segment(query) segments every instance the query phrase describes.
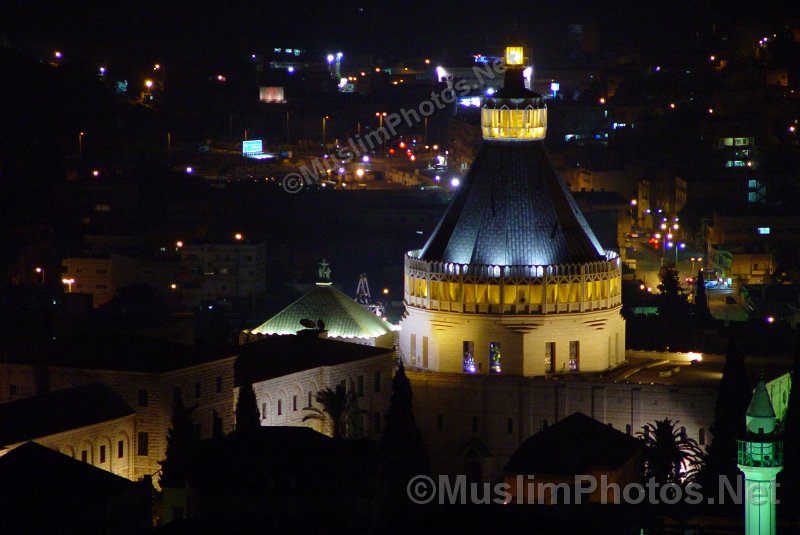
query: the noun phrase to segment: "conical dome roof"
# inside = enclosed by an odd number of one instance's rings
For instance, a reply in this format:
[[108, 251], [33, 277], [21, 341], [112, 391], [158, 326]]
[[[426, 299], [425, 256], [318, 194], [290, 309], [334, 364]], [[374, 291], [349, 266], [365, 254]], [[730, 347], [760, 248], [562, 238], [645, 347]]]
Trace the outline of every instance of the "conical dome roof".
[[544, 265], [592, 262], [605, 259], [605, 253], [582, 214], [565, 184], [552, 168], [542, 141], [546, 130], [546, 107], [541, 96], [526, 89], [523, 82], [522, 48], [510, 46], [507, 53], [509, 66], [506, 72], [504, 88], [484, 104], [482, 114], [484, 142], [460, 189], [419, 256], [422, 260], [487, 265]]
[[605, 259], [604, 252], [563, 181], [553, 171], [541, 141], [518, 142], [485, 141], [480, 151], [458, 192], [419, 256], [424, 260], [474, 264], [511, 265], [540, 265], [590, 262]]

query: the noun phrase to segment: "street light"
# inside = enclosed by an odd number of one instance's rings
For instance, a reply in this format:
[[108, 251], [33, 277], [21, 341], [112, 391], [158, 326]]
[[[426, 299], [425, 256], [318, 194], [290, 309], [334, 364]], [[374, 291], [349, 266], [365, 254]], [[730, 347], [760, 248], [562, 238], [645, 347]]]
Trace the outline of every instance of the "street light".
[[327, 116], [323, 116], [322, 121], [322, 143], [324, 149], [326, 145], [326, 122], [328, 118], [329, 120], [329, 116], [325, 115]]
[[694, 274], [695, 270], [695, 262], [702, 262], [702, 257], [691, 257], [690, 259], [692, 263], [692, 271]]
[[79, 157], [82, 161], [82, 140], [84, 136], [84, 132], [82, 130], [79, 134], [78, 139], [79, 137]]
[[[376, 111], [375, 116], [379, 118], [379, 130], [383, 130], [382, 129], [383, 118], [387, 116], [387, 112], [377, 112]], [[381, 150], [382, 156], [385, 156], [385, 136], [381, 135]]]
[[63, 278], [62, 280], [62, 284], [66, 284], [68, 287], [68, 293], [72, 293], [72, 286], [75, 282], [75, 278]]
[[35, 270], [36, 273], [41, 275], [41, 281], [43, 285], [45, 282], [45, 272], [44, 268], [40, 267], [36, 267]]

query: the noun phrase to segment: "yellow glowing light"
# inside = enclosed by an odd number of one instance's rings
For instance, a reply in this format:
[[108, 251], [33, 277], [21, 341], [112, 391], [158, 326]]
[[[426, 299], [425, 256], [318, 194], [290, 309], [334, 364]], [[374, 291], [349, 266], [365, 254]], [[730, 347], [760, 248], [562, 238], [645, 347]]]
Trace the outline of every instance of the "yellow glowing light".
[[376, 67], [375, 70], [375, 72], [380, 72], [380, 68]]
[[36, 267], [35, 270], [36, 273], [42, 273], [42, 271], [43, 271], [41, 267]]
[[702, 361], [702, 357], [703, 355], [702, 353], [694, 352], [689, 352], [688, 351], [687, 356], [691, 361], [695, 361], [699, 362]]
[[599, 100], [600, 105], [601, 104], [605, 104], [606, 103], [606, 99], [603, 97], [602, 96]]
[[184, 246], [184, 242], [180, 241], [177, 241], [176, 243], [176, 247], [178, 248], [182, 248]]
[[173, 283], [170, 286], [170, 288], [174, 290], [177, 289], [177, 284]]
[[388, 295], [389, 293], [389, 289], [387, 288], [383, 288], [382, 292], [384, 295]]
[[148, 79], [149, 80], [145, 80], [145, 85], [149, 90], [153, 85], [153, 81]]
[[92, 173], [93, 176], [95, 177], [99, 176], [100, 173], [99, 170], [93, 170]]
[[237, 233], [234, 235], [234, 239], [238, 241], [241, 241], [243, 239], [243, 235], [241, 233]]
[[523, 47], [517, 46], [510, 46], [506, 48], [506, 52], [505, 56], [507, 65], [523, 65]]
[[630, 203], [632, 206], [636, 206], [637, 205], [637, 201], [636, 199], [632, 199]]
[[714, 109], [713, 108], [709, 108], [708, 111], [709, 114], [713, 114], [714, 113]]
[[430, 59], [425, 58], [427, 59], [424, 60], [425, 64], [429, 64], [431, 63]]
[[644, 284], [640, 284], [640, 290], [645, 290], [646, 286]]
[[675, 109], [676, 106], [675, 103], [670, 103], [669, 107], [672, 109]]
[[359, 169], [356, 170], [356, 173], [357, 177], [362, 178], [364, 174], [364, 170], [359, 168]]

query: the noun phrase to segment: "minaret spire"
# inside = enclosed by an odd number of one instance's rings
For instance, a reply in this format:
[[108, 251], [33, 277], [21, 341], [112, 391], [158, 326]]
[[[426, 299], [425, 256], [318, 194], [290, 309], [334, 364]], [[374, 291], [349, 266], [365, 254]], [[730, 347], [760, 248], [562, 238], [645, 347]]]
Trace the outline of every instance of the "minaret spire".
[[747, 432], [743, 440], [738, 440], [738, 467], [745, 475], [745, 535], [776, 535], [776, 477], [783, 467], [783, 442], [776, 429], [776, 417], [768, 391], [762, 374], [745, 415]]

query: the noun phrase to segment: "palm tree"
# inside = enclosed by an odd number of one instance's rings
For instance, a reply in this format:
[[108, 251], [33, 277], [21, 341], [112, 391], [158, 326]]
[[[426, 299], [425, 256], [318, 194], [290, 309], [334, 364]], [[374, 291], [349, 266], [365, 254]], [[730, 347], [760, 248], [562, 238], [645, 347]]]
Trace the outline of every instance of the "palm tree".
[[314, 420], [321, 421], [329, 424], [333, 438], [359, 438], [362, 431], [361, 417], [366, 411], [358, 409], [358, 399], [352, 386], [348, 392], [343, 383], [336, 386], [335, 390], [328, 387], [318, 392], [314, 398], [323, 408], [313, 407], [304, 408], [310, 413], [303, 416], [303, 421]]
[[688, 437], [684, 426], [677, 427], [678, 421], [672, 422], [669, 418], [662, 420], [656, 420], [654, 424], [647, 423], [642, 432], [637, 433], [644, 444], [645, 477], [649, 479], [653, 477], [658, 484], [676, 483], [680, 484], [690, 482], [695, 476], [702, 458], [702, 451], [697, 442], [692, 438]]

